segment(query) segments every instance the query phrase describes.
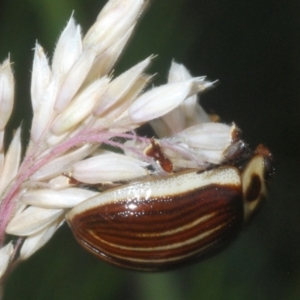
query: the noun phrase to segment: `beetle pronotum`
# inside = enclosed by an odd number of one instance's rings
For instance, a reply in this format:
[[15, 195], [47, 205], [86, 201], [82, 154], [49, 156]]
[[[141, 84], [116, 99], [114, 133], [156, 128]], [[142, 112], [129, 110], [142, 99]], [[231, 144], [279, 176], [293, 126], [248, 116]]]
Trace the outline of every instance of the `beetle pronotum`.
[[72, 209], [67, 215], [68, 222], [76, 238], [81, 245], [96, 256], [115, 265], [132, 269], [148, 271], [156, 271], [172, 269], [198, 259], [203, 259], [212, 255], [221, 250], [238, 235], [244, 224], [253, 214], [266, 194], [266, 175], [270, 169], [270, 154], [266, 148], [261, 146], [243, 168], [230, 165], [219, 166], [209, 170], [203, 171], [193, 170], [183, 171], [167, 176], [139, 182], [113, 189], [87, 200]]

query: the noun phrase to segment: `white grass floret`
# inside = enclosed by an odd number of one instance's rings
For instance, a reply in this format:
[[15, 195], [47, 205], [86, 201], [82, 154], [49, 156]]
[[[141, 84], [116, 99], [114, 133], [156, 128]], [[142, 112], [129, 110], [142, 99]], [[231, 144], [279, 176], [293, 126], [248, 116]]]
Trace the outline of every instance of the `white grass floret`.
[[59, 90], [55, 104], [54, 108], [56, 112], [61, 113], [64, 109], [71, 101], [80, 88], [91, 68], [97, 53], [94, 48], [90, 48], [83, 51], [73, 66], [69, 71]]
[[228, 147], [232, 140], [231, 131], [232, 133], [232, 127], [225, 124], [217, 123], [209, 122], [211, 123], [205, 123], [196, 125], [188, 128], [178, 133], [176, 136], [182, 138], [182, 141], [192, 147], [209, 150], [223, 150]]
[[131, 37], [134, 27], [133, 25], [128, 31], [107, 49], [101, 54], [96, 57], [93, 65], [88, 75], [87, 76], [85, 83], [87, 83], [91, 82], [96, 78], [98, 78], [106, 74], [109, 74], [113, 67], [123, 50], [128, 40]]
[[85, 118], [91, 114], [94, 107], [101, 98], [102, 94], [106, 91], [109, 82], [109, 78], [105, 76], [95, 81], [91, 84], [85, 89], [77, 96], [73, 100], [70, 104], [56, 119], [51, 127], [51, 132], [56, 135], [60, 135], [65, 133], [74, 127], [80, 124]]
[[64, 210], [60, 209], [48, 209], [31, 206], [27, 208], [19, 214], [14, 216], [12, 220], [8, 224], [6, 230], [7, 233], [19, 236], [26, 236], [34, 234], [38, 232], [42, 229], [46, 227], [52, 222], [58, 218], [63, 214], [64, 214]]
[[93, 184], [101, 182], [110, 182], [124, 180], [128, 180], [139, 177], [146, 176], [149, 172], [144, 168], [147, 164], [137, 159], [127, 156], [114, 153], [109, 154], [104, 154], [97, 156], [92, 157], [76, 163], [72, 167], [72, 175], [77, 181]]
[[66, 74], [71, 68], [79, 57], [82, 52], [81, 27], [78, 24], [77, 26], [73, 17], [71, 17], [67, 25], [61, 34], [58, 41], [55, 49], [53, 58], [52, 63], [52, 69], [54, 76], [60, 74]]
[[10, 64], [10, 60], [8, 57], [0, 66], [0, 130], [3, 130], [7, 123], [11, 115], [12, 109], [13, 109], [14, 93], [14, 79]]
[[50, 82], [52, 74], [47, 58], [42, 47], [37, 43], [36, 43], [35, 47], [33, 63], [32, 69], [31, 86], [31, 99], [34, 115], [40, 102], [44, 94], [46, 89]]
[[109, 85], [107, 90], [104, 95], [102, 101], [95, 107], [94, 111], [94, 115], [101, 116], [114, 106], [117, 106], [127, 92], [129, 91], [139, 78], [146, 67], [150, 64], [152, 57], [151, 56], [124, 72], [119, 76], [114, 79]]
[[86, 48], [97, 45], [101, 47], [101, 49], [106, 49], [112, 45], [115, 42], [120, 39], [135, 22], [141, 11], [142, 7], [144, 3], [144, 0], [114, 0], [112, 1], [108, 1], [104, 7], [99, 14], [96, 21], [87, 33], [83, 41], [84, 48]]
[[80, 203], [85, 200], [98, 194], [98, 192], [88, 190], [84, 189], [72, 188], [67, 188], [69, 189], [59, 190], [43, 189], [31, 190], [26, 193], [21, 197], [21, 201], [26, 204], [39, 207], [46, 208], [50, 208], [61, 209], [70, 208]]
[[207, 88], [212, 83], [205, 82], [200, 78], [192, 78], [192, 79], [180, 82], [172, 83], [163, 85], [159, 87], [154, 88], [140, 96], [130, 107], [128, 112], [132, 122], [137, 123], [143, 123], [150, 120], [157, 118], [169, 112], [176, 107], [183, 101], [188, 97]]
[[45, 132], [53, 118], [53, 110], [54, 104], [60, 85], [61, 78], [58, 76], [54, 76], [45, 90], [38, 103], [34, 112], [31, 129], [31, 141], [36, 144], [41, 138]]
[[21, 146], [21, 137], [20, 139], [21, 131], [21, 127], [19, 127], [15, 133], [13, 139], [10, 144], [9, 148], [5, 156], [5, 159], [3, 167], [0, 178], [0, 194], [4, 189], [16, 175], [20, 164], [22, 147]]
[[9, 264], [14, 251], [14, 248], [12, 242], [9, 242], [9, 243], [0, 249], [0, 278], [1, 278], [3, 274], [4, 274]]

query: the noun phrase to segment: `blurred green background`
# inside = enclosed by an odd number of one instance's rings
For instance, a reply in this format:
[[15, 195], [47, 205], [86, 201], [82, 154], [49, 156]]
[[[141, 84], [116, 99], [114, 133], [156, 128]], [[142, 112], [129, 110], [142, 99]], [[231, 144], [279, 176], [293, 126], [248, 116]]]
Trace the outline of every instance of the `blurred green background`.
[[[300, 299], [300, 195], [299, 188], [300, 88], [300, 6], [299, 1], [288, 1], [256, 0], [250, 1], [230, 0], [188, 0], [151, 0], [147, 11], [144, 15], [132, 40], [116, 69], [117, 74], [153, 53], [158, 55], [151, 68], [151, 72], [158, 72], [156, 83], [164, 83], [172, 59], [185, 64], [193, 75], [207, 75], [210, 80], [219, 79], [219, 85], [201, 97], [201, 103], [208, 111], [219, 114], [225, 122], [235, 122], [243, 131], [243, 137], [253, 147], [262, 142], [271, 149], [275, 158], [276, 173], [272, 180], [269, 199], [252, 223], [230, 247], [214, 258], [176, 271], [157, 274], [136, 273], [118, 269], [97, 260], [79, 247], [67, 226], [62, 227], [47, 245], [27, 261], [18, 266], [8, 280], [4, 295], [5, 300], [24, 300], [113, 299], [148, 300], [207, 299], [211, 300], [230, 299], [256, 300], [261, 299]], [[0, 5], [0, 61], [4, 60], [9, 52], [14, 65], [16, 80], [16, 98], [15, 113], [11, 121], [11, 128], [16, 128], [22, 119], [28, 133], [31, 115], [29, 91], [30, 75], [35, 40], [39, 41], [50, 56], [59, 35], [73, 11], [85, 33], [106, 1], [100, 0], [69, 0], [65, 1], [51, 0], [1, 0]]]

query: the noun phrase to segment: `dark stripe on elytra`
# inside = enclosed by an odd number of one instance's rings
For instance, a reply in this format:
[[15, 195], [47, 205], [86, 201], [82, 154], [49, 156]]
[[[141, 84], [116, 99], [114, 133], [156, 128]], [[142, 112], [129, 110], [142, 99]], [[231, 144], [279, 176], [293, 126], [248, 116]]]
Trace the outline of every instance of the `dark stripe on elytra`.
[[[112, 248], [104, 244], [99, 248], [111, 255], [119, 255], [150, 259], [153, 255], [161, 257], [172, 257], [185, 254], [200, 248], [214, 240], [218, 242], [213, 246], [218, 248], [221, 244], [225, 243], [233, 238], [237, 233], [242, 221], [242, 203], [239, 189], [237, 187], [216, 185], [216, 186], [205, 187], [204, 193], [200, 193], [200, 197], [191, 197], [187, 203], [181, 203], [186, 202], [186, 198], [182, 199], [176, 199], [181, 205], [181, 209], [176, 202], [175, 209], [166, 209], [166, 213], [159, 215], [157, 220], [153, 221], [153, 214], [147, 215], [149, 222], [144, 223], [145, 221], [137, 223], [135, 218], [115, 218], [113, 220], [109, 217], [104, 219], [97, 217], [96, 222], [92, 222], [96, 234], [112, 243], [119, 244], [130, 247], [139, 247], [142, 245], [146, 247], [161, 246], [180, 242], [207, 231], [225, 222], [226, 226], [203, 239], [197, 242], [178, 249], [162, 250], [158, 253], [148, 252], [132, 251]], [[130, 229], [138, 227], [138, 232], [147, 232], [171, 230], [191, 222], [193, 219], [201, 217], [211, 212], [217, 212], [217, 216], [185, 231], [178, 232], [170, 236], [141, 238], [135, 236]], [[89, 220], [86, 224], [82, 223], [82, 213], [80, 217], [74, 218], [71, 225], [75, 234], [80, 222], [80, 228], [91, 228], [90, 217], [96, 214], [84, 214], [84, 219]], [[92, 248], [94, 244], [98, 249], [101, 243], [86, 232], [80, 230], [78, 240], [84, 239]], [[188, 220], [182, 221], [181, 211], [185, 211]], [[170, 223], [170, 218], [165, 217], [169, 215], [173, 215], [171, 225], [165, 226]], [[167, 208], [171, 207], [168, 203]], [[207, 249], [205, 253], [211, 250]], [[118, 223], [114, 222], [118, 219]], [[106, 210], [108, 205], [105, 205]], [[189, 207], [192, 209], [185, 209]], [[125, 225], [129, 222], [128, 226]]]
[[[153, 245], [157, 245], [162, 246], [178, 243], [183, 240], [191, 239], [196, 236], [211, 230], [220, 224], [226, 223], [232, 216], [236, 211], [232, 210], [226, 214], [218, 215], [204, 222], [198, 224], [190, 228], [184, 230], [167, 235], [147, 236], [143, 237], [139, 236], [134, 236], [130, 235], [129, 237], [116, 235], [113, 236], [109, 235], [100, 235], [101, 239], [114, 244], [121, 245], [128, 247], [137, 247], [142, 248], [153, 247]], [[93, 239], [93, 236], [90, 236], [90, 239]]]
[[[233, 199], [234, 195], [231, 195], [232, 199], [231, 203], [219, 201], [219, 203], [216, 207], [215, 203], [207, 203], [205, 209], [205, 215], [200, 207], [191, 207], [193, 208], [187, 212], [190, 214], [185, 217], [178, 211], [173, 212], [173, 222], [166, 218], [165, 214], [160, 215], [160, 218], [154, 222], [149, 221], [144, 224], [136, 223], [136, 218], [129, 219], [123, 221], [130, 224], [129, 230], [125, 225], [117, 224], [117, 226], [112, 226], [115, 224], [107, 223], [98, 223], [99, 226], [92, 229], [95, 235], [99, 236], [110, 241], [112, 234], [114, 238], [123, 238], [126, 240], [130, 237], [143, 240], [147, 239], [158, 238], [154, 236], [146, 236], [148, 237], [136, 236], [139, 234], [155, 234], [159, 235], [161, 232], [173, 230], [177, 228], [180, 228], [185, 225], [190, 224], [207, 215], [214, 214], [214, 216], [201, 222], [201, 226], [208, 228], [211, 221], [218, 218], [226, 219], [227, 215], [232, 213], [232, 210], [235, 206], [238, 200]], [[162, 237], [163, 239], [168, 238], [168, 235]], [[239, 193], [239, 201], [241, 199]], [[135, 227], [132, 230], [131, 226]]]
[[[238, 233], [242, 220], [237, 219], [233, 216], [228, 216], [225, 218], [221, 218], [224, 220], [213, 220], [208, 228], [199, 225], [192, 228], [173, 235], [164, 239], [150, 239], [145, 242], [143, 246], [137, 244], [131, 240], [127, 239], [127, 243], [121, 244], [114, 240], [112, 241], [116, 244], [128, 247], [132, 247], [132, 249], [121, 249], [99, 242], [99, 240], [94, 240], [91, 236], [87, 240], [90, 244], [95, 245], [94, 243], [103, 251], [112, 255], [127, 256], [137, 258], [142, 258], [147, 259], [157, 257], [161, 258], [181, 256], [187, 253], [195, 251], [212, 242], [228, 238], [227, 233], [234, 236]], [[177, 244], [198, 236], [213, 229], [218, 227], [221, 223], [224, 226], [197, 241], [190, 244], [180, 246], [173, 249], [150, 249], [153, 247]], [[134, 247], [141, 247], [146, 251], [135, 251]]]
[[[230, 187], [222, 187], [218, 186], [217, 192], [213, 186], [188, 196], [180, 198], [176, 197], [172, 198], [172, 202], [158, 204], [156, 201], [147, 201], [155, 206], [155, 211], [147, 206], [148, 210], [144, 215], [134, 214], [133, 216], [121, 217], [117, 213], [110, 213], [115, 210], [110, 208], [118, 207], [118, 211], [124, 210], [124, 206], [117, 203], [113, 203], [98, 207], [76, 217], [76, 215], [72, 221], [75, 227], [84, 229], [88, 228], [94, 232], [94, 234], [101, 236], [104, 235], [125, 236], [126, 239], [129, 236], [134, 236], [138, 233], [158, 233], [180, 227], [184, 224], [190, 223], [197, 219], [212, 212], [220, 213], [227, 209], [228, 204], [236, 201], [236, 195], [240, 195], [239, 191]], [[106, 214], [108, 210], [110, 214]]]
[[[199, 260], [204, 259], [213, 255], [220, 251], [235, 238], [241, 227], [241, 222], [243, 221], [238, 218], [230, 221], [227, 226], [217, 231], [195, 244], [189, 245], [183, 248], [175, 249], [177, 250], [172, 249], [167, 251], [160, 251], [159, 253], [151, 251], [149, 252], [143, 253], [132, 251], [120, 251], [119, 253], [113, 252], [100, 252], [96, 249], [93, 249], [93, 245], [82, 243], [83, 246], [97, 256], [116, 265], [141, 270], [155, 271], [156, 270], [165, 270], [175, 268], [186, 263], [186, 262], [190, 263], [195, 260]], [[165, 261], [169, 258], [176, 258], [177, 256], [186, 255], [194, 251], [198, 251], [191, 256], [188, 256], [182, 259], [177, 259], [174, 261]], [[135, 262], [130, 260], [131, 257], [145, 259], [145, 262]], [[117, 254], [125, 257], [125, 259], [120, 259], [114, 256]], [[215, 242], [208, 247], [202, 250], [203, 245], [208, 245], [212, 242]], [[161, 262], [154, 262], [153, 259], [161, 259]], [[130, 257], [126, 260], [126, 256]]]
[[[135, 235], [135, 232], [152, 233], [164, 231], [181, 226], [208, 214], [212, 211], [218, 211], [218, 207], [222, 207], [226, 208], [226, 205], [231, 202], [240, 191], [236, 186], [229, 186], [211, 185], [180, 196], [174, 196], [171, 198], [163, 198], [155, 200], [144, 200], [140, 199], [136, 204], [138, 208], [132, 211], [125, 208], [129, 201], [121, 201], [109, 203], [87, 211], [73, 218], [72, 222], [83, 228], [88, 228], [99, 233], [114, 233], [118, 232], [122, 235], [127, 231], [126, 235], [129, 234]], [[134, 204], [134, 201], [129, 202]], [[163, 224], [160, 222], [163, 220]]]

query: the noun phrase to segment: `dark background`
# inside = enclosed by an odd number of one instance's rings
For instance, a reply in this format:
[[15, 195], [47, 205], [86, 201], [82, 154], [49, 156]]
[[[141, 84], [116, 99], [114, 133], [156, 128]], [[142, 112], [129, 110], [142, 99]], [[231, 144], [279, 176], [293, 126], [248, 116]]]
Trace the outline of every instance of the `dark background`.
[[[190, 1], [182, 0], [152, 0], [138, 27], [136, 33], [116, 69], [117, 74], [153, 53], [158, 55], [150, 71], [159, 73], [155, 83], [159, 84], [166, 81], [168, 69], [173, 58], [180, 63], [184, 63], [194, 76], [207, 75], [210, 80], [219, 79], [219, 86], [202, 95], [201, 102], [207, 111], [219, 114], [225, 122], [235, 122], [243, 131], [243, 138], [253, 147], [262, 142], [271, 149], [275, 158], [276, 171], [271, 183], [269, 199], [252, 223], [232, 245], [219, 255], [209, 260], [177, 271], [157, 274], [136, 273], [118, 269], [101, 262], [82, 250], [73, 238], [68, 226], [63, 226], [46, 246], [16, 269], [7, 282], [4, 299], [42, 300], [95, 299], [139, 299], [143, 300], [222, 299], [300, 299], [300, 210], [299, 175], [300, 49], [300, 1], [284, 1], [256, 0], [251, 1], [231, 0]], [[51, 56], [57, 39], [74, 9], [76, 18], [85, 33], [106, 1], [99, 0], [70, 1], [36, 0], [1, 0], [0, 5], [0, 62], [10, 53], [16, 78], [16, 98], [15, 113], [10, 123], [10, 128], [15, 128], [24, 119], [25, 139], [31, 117], [30, 99], [29, 95], [30, 73], [35, 42], [37, 39]]]

